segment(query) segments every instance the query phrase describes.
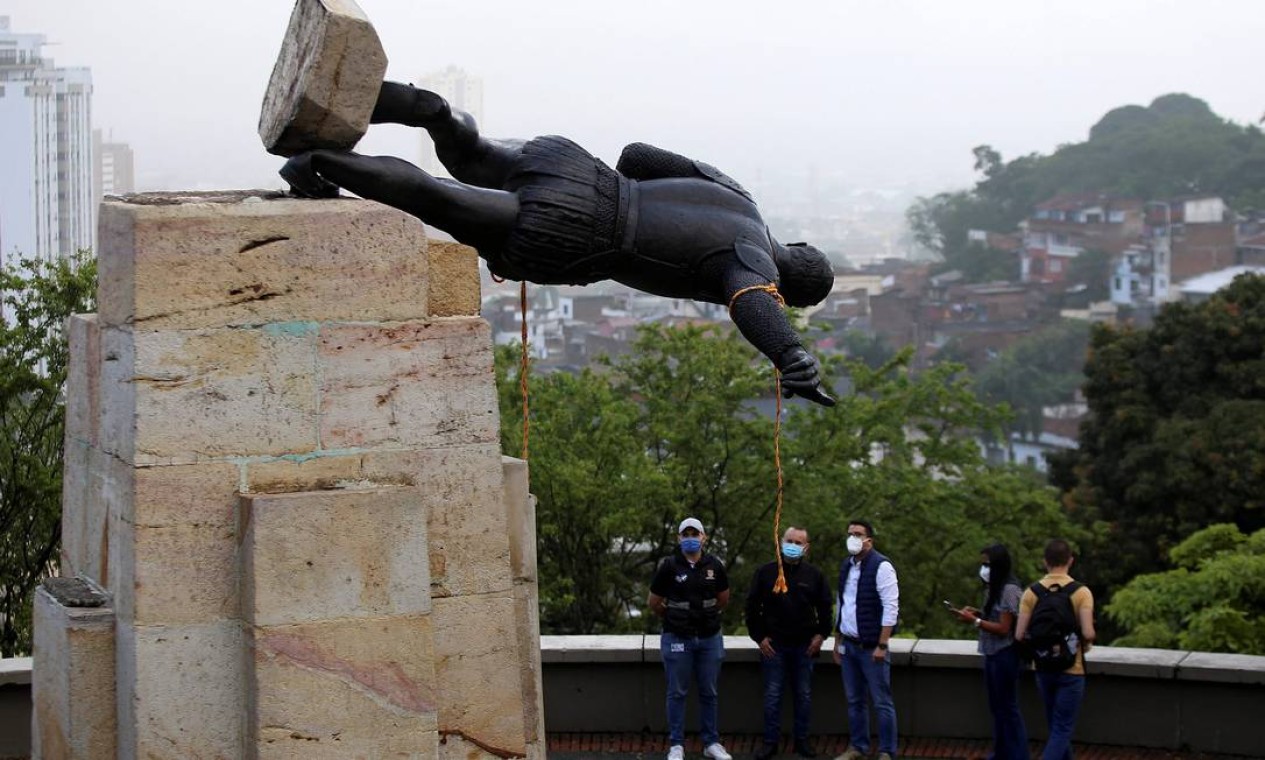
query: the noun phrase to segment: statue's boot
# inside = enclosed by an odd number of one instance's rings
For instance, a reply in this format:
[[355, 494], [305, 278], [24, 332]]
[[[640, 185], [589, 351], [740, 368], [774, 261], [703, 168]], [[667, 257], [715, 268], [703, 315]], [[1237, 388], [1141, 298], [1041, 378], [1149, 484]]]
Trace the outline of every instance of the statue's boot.
[[446, 126], [452, 121], [452, 111], [448, 102], [439, 94], [410, 85], [385, 80], [382, 85], [370, 119], [371, 123], [396, 123], [408, 126], [429, 129]]

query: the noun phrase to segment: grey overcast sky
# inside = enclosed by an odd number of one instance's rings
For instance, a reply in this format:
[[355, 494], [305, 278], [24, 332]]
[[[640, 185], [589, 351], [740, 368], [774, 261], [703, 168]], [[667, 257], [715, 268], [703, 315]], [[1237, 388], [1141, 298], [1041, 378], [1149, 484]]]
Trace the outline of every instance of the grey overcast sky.
[[[359, 0], [378, 30], [390, 60], [388, 78], [408, 81], [453, 63], [485, 79], [485, 132], [503, 136], [568, 135], [613, 164], [623, 143], [641, 139], [713, 162], [738, 178], [815, 172], [860, 187], [915, 187], [924, 193], [972, 182], [970, 148], [988, 142], [1009, 157], [1086, 139], [1088, 128], [1109, 109], [1180, 91], [1202, 98], [1222, 117], [1253, 124], [1265, 113], [1265, 2], [1256, 0], [902, 0]], [[46, 34], [58, 66], [90, 66], [94, 75], [94, 123], [135, 148], [139, 182], [150, 187], [279, 187], [279, 159], [264, 153], [256, 132], [259, 105], [292, 8], [290, 0], [0, 0], [13, 31]], [[417, 160], [417, 136], [401, 127], [374, 127], [360, 149]]]

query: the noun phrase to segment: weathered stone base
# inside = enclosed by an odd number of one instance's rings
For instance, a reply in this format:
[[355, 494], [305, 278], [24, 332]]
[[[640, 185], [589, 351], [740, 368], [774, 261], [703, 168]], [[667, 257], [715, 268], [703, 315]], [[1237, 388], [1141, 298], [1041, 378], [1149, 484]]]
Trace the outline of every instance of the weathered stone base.
[[34, 612], [35, 657], [51, 666], [35, 668], [32, 684], [33, 714], [33, 757], [45, 760], [107, 760], [115, 757], [117, 727], [115, 709], [115, 646], [114, 611], [106, 606], [88, 607], [72, 605], [74, 601], [58, 597], [43, 587], [36, 592]]
[[[125, 758], [541, 757], [544, 749], [535, 596], [534, 512], [523, 463], [501, 458], [489, 328], [479, 317], [477, 258], [468, 247], [428, 243], [417, 220], [377, 204], [354, 200], [299, 201], [250, 192], [211, 196], [149, 195], [102, 206], [99, 314], [71, 318], [62, 573], [86, 577], [111, 593], [109, 620], [92, 629], [44, 599], [37, 672], [50, 678], [71, 663], [71, 680], [42, 684], [36, 722], [44, 757], [77, 757], [107, 731], [93, 716], [110, 715], [108, 746]], [[97, 702], [70, 703], [70, 694], [91, 694]], [[78, 668], [94, 656], [108, 665]]]

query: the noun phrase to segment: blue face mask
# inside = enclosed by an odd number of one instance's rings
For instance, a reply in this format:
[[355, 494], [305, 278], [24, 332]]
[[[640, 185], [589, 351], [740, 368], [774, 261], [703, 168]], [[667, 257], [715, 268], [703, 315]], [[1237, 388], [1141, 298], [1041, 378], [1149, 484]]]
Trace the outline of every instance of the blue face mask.
[[689, 554], [697, 553], [701, 550], [702, 542], [700, 538], [694, 537], [682, 538], [680, 541], [680, 546], [684, 553]]
[[784, 557], [789, 560], [796, 560], [802, 558], [805, 548], [801, 545], [789, 542], [783, 542], [781, 546], [781, 550]]

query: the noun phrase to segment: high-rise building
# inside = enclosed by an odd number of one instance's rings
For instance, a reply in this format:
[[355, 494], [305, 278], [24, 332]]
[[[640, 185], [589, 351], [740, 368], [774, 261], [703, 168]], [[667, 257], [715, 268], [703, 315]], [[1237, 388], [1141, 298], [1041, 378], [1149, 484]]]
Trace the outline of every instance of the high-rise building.
[[135, 192], [133, 151], [127, 143], [103, 140], [102, 131], [93, 129], [93, 154], [95, 163], [94, 180], [94, 207], [98, 207], [104, 196], [111, 195], [121, 195]]
[[43, 57], [44, 35], [12, 33], [8, 16], [0, 16], [0, 168], [0, 261], [19, 255], [50, 259], [68, 256], [95, 243], [95, 216], [91, 130], [91, 74], [88, 68], [56, 68], [51, 59]]
[[[469, 75], [461, 68], [451, 65], [446, 68], [423, 76], [419, 81], [419, 86], [443, 96], [454, 109], [470, 113], [481, 126], [483, 119], [483, 83], [480, 77]], [[427, 134], [423, 132], [421, 139], [421, 168], [434, 175], [445, 177], [450, 176], [439, 161], [432, 142]]]

